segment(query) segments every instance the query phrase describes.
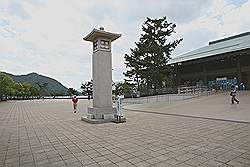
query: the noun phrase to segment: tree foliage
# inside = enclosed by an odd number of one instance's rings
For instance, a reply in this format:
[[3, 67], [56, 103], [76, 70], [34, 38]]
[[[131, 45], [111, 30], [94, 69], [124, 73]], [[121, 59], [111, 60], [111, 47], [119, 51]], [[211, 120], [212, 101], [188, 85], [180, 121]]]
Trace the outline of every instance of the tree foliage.
[[165, 87], [172, 82], [168, 81], [171, 77], [172, 72], [171, 67], [167, 66], [167, 62], [170, 60], [170, 56], [172, 52], [176, 47], [182, 40], [181, 39], [170, 41], [166, 38], [172, 35], [175, 31], [176, 26], [174, 23], [166, 21], [166, 17], [161, 18], [157, 18], [155, 19], [147, 18], [145, 22], [143, 23], [142, 28], [143, 33], [141, 35], [139, 42], [135, 42], [136, 48], [130, 49], [131, 53], [129, 55], [125, 53], [125, 63], [127, 70], [124, 74], [127, 77], [131, 79], [137, 83], [139, 88], [139, 83], [145, 83], [148, 88], [153, 88], [157, 89]]
[[48, 85], [48, 83], [44, 83], [36, 82], [36, 84], [39, 88], [39, 94], [43, 96], [48, 95], [50, 95], [54, 92], [50, 92], [47, 87]]
[[121, 83], [123, 82], [118, 82], [120, 83], [117, 83], [113, 86], [115, 86], [115, 89], [113, 93], [116, 95], [120, 94], [119, 93], [123, 94], [127, 94], [131, 92], [132, 91], [132, 87], [129, 83], [125, 82]]
[[82, 83], [81, 90], [82, 88], [82, 94], [86, 96], [90, 96], [89, 97], [93, 95], [93, 80], [89, 81], [84, 82], [86, 83]]
[[7, 95], [11, 93], [12, 91], [11, 87], [13, 86], [14, 82], [11, 77], [7, 76], [7, 75], [0, 72], [0, 100], [4, 99], [3, 98], [3, 95], [7, 96]]
[[[66, 94], [62, 92], [60, 93], [58, 90], [54, 92], [50, 89], [49, 91], [47, 87], [48, 85], [48, 83], [33, 82], [35, 84], [33, 84], [29, 82], [22, 82], [20, 81], [14, 82], [12, 78], [8, 73], [0, 72], [0, 101], [6, 99], [4, 100], [11, 99], [27, 99], [40, 98], [41, 96], [48, 95], [52, 95], [56, 96], [58, 95], [62, 95]], [[33, 73], [29, 75], [32, 76], [37, 76], [37, 74], [33, 74]]]
[[2, 100], [4, 95], [6, 100], [8, 98], [6, 97], [21, 99], [19, 98], [24, 99], [34, 97], [39, 97], [40, 95], [40, 89], [35, 86], [31, 84], [27, 83], [15, 83], [10, 76], [9, 76], [5, 74], [0, 72], [0, 97]]
[[76, 91], [74, 88], [69, 88], [68, 91], [68, 95], [70, 96], [74, 95], [78, 95], [77, 89]]

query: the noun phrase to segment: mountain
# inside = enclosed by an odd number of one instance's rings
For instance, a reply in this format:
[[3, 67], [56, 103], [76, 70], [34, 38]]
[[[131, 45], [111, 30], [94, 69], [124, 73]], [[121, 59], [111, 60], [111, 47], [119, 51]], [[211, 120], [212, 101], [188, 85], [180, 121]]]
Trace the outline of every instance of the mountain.
[[68, 88], [66, 87], [56, 80], [52, 78], [46, 76], [40, 75], [36, 73], [31, 73], [24, 75], [15, 75], [3, 72], [6, 74], [10, 76], [15, 82], [24, 83], [24, 82], [29, 83], [33, 85], [37, 85], [37, 88], [39, 83], [39, 85], [43, 85], [45, 84], [46, 86], [43, 92], [41, 93], [44, 95], [58, 94], [62, 94], [67, 95]]

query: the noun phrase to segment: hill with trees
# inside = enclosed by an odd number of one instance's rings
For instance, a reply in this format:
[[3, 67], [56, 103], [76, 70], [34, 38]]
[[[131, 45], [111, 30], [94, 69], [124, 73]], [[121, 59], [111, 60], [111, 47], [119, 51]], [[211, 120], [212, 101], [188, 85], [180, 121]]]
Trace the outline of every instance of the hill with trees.
[[68, 93], [68, 88], [66, 87], [56, 80], [52, 78], [46, 76], [40, 75], [36, 73], [31, 73], [24, 75], [15, 75], [3, 72], [1, 72], [9, 76], [13, 79], [14, 82], [19, 83], [28, 83], [36, 87], [41, 91], [41, 95], [45, 96], [52, 95], [67, 95]]

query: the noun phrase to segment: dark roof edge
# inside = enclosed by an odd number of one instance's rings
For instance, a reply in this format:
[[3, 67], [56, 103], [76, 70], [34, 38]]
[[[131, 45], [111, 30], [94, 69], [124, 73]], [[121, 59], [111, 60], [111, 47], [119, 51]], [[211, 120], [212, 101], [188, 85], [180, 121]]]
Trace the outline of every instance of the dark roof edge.
[[236, 35], [221, 39], [209, 42], [209, 46], [210, 45], [221, 42], [233, 39], [238, 38], [244, 36], [250, 35], [250, 32], [246, 32], [244, 33], [243, 33]]

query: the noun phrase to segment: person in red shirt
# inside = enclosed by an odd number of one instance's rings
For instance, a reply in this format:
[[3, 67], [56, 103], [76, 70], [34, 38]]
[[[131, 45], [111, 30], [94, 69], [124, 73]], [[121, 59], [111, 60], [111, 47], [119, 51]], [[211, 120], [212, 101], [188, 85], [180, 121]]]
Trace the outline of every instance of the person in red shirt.
[[77, 108], [77, 104], [78, 100], [75, 94], [72, 98], [73, 105], [74, 113], [76, 113]]

